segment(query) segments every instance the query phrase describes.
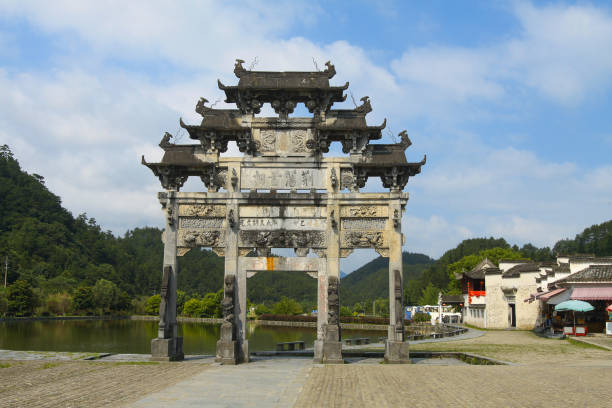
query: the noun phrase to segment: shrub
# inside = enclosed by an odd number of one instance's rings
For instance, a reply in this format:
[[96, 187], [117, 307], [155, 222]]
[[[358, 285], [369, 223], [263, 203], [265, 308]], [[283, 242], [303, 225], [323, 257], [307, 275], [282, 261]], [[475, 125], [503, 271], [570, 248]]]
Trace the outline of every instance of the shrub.
[[135, 314], [140, 315], [147, 314], [146, 312], [146, 308], [148, 300], [149, 299], [145, 296], [140, 296], [136, 298], [131, 300], [131, 306], [134, 313]]
[[145, 309], [145, 313], [148, 315], [158, 315], [159, 313], [159, 309], [161, 301], [161, 296], [158, 294], [152, 296], [148, 298]]
[[119, 301], [120, 291], [116, 284], [110, 281], [103, 279], [99, 279], [96, 283], [92, 289], [93, 295], [93, 302], [95, 307], [101, 310], [102, 313], [110, 312]]
[[68, 314], [72, 312], [73, 303], [73, 299], [71, 295], [67, 293], [56, 293], [52, 294], [49, 294], [46, 299], [46, 305], [47, 309], [51, 314], [58, 315], [64, 315]]
[[92, 287], [84, 286], [76, 289], [73, 293], [73, 310], [81, 312], [89, 312], [94, 308], [93, 293]]
[[269, 314], [271, 311], [271, 309], [264, 304], [259, 304], [255, 306], [255, 314], [258, 316], [260, 316], [264, 314]]
[[9, 286], [7, 291], [8, 309], [9, 314], [17, 316], [31, 316], [37, 304], [37, 299], [32, 289], [27, 281], [23, 280], [18, 280]]
[[182, 313], [183, 316], [192, 317], [200, 317], [201, 309], [202, 307], [200, 299], [193, 298], [185, 302]]
[[415, 313], [412, 317], [412, 321], [416, 323], [426, 322], [430, 322], [431, 321], [431, 317], [430, 315], [426, 313], [418, 312], [419, 313]]
[[293, 299], [288, 298], [283, 296], [280, 301], [274, 304], [272, 308], [272, 313], [279, 315], [297, 315], [303, 313], [302, 307], [298, 302]]

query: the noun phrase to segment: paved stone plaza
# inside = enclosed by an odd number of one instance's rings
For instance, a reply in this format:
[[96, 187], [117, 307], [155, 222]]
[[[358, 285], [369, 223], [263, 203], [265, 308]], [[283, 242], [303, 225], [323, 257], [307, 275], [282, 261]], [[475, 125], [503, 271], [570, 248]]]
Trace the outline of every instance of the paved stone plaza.
[[[571, 406], [598, 407], [609, 406], [612, 399], [611, 375], [612, 371], [612, 352], [589, 345], [573, 344], [567, 341], [539, 338], [529, 331], [486, 331], [482, 336], [458, 341], [414, 344], [412, 350], [438, 350], [470, 352], [515, 363], [511, 366], [476, 366], [449, 359], [415, 361], [410, 365], [381, 365], [382, 359], [352, 359], [351, 364], [339, 365], [314, 365], [311, 358], [259, 358], [249, 364], [225, 366], [214, 363], [213, 357], [189, 358], [182, 362], [156, 363], [143, 362], [140, 355], [115, 355], [96, 361], [68, 361], [62, 353], [57, 361], [49, 361], [52, 353], [40, 353], [40, 359], [34, 360], [31, 353], [0, 354], [0, 406], [57, 407], [96, 406], [175, 407], [193, 406], [214, 407], [379, 407], [393, 406], [434, 407], [446, 406], [469, 407], [526, 407]], [[17, 360], [28, 355], [27, 360]]]

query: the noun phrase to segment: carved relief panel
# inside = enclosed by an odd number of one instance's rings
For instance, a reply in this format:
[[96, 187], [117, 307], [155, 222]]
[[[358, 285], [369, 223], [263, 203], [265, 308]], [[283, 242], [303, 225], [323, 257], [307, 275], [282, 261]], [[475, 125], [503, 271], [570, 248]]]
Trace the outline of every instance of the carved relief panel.
[[388, 207], [379, 205], [360, 205], [356, 206], [341, 206], [341, 217], [345, 218], [358, 217], [358, 218], [365, 217], [388, 217]]
[[327, 246], [326, 235], [324, 231], [289, 231], [285, 230], [267, 231], [256, 230], [246, 231], [239, 231], [239, 247], [246, 247], [269, 248], [324, 248]]
[[256, 150], [263, 156], [279, 155], [284, 156], [298, 156], [305, 157], [312, 156], [315, 152], [314, 148], [316, 144], [313, 136], [312, 129], [306, 128], [300, 128], [296, 129], [287, 128], [285, 129], [254, 129], [253, 136], [255, 142]]

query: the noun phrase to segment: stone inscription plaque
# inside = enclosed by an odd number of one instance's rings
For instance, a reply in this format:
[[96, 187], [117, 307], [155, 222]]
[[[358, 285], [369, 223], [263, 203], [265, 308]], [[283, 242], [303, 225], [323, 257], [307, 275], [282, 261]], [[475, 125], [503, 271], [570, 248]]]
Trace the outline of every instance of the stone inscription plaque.
[[221, 228], [223, 225], [224, 218], [185, 218], [181, 217], [179, 221], [179, 228], [186, 229], [198, 229], [217, 228]]
[[254, 206], [244, 205], [239, 208], [240, 213], [240, 217], [269, 217], [292, 218], [326, 218], [327, 212], [325, 207], [303, 206]]
[[314, 168], [310, 169], [306, 168], [295, 169], [265, 168], [241, 168], [241, 189], [275, 189], [279, 190], [284, 189], [325, 189], [326, 173], [325, 169]]
[[347, 219], [342, 219], [342, 229], [349, 230], [384, 230], [386, 227], [387, 218], [349, 218]]
[[292, 230], [297, 229], [320, 230], [326, 230], [326, 219], [308, 218], [240, 218], [240, 230], [272, 230], [281, 229]]

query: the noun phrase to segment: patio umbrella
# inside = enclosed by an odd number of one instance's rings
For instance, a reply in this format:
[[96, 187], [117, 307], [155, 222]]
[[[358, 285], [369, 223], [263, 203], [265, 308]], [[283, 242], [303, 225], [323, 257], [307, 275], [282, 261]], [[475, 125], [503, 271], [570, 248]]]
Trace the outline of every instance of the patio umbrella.
[[589, 303], [584, 301], [576, 300], [569, 300], [562, 302], [555, 306], [554, 310], [559, 311], [572, 311], [585, 312], [594, 310], [594, 307]]
[[612, 304], [610, 304], [606, 309], [606, 311], [611, 312], [612, 312]]
[[581, 312], [585, 312], [594, 310], [594, 307], [589, 303], [584, 301], [576, 300], [568, 300], [563, 302], [562, 302], [555, 306], [554, 310], [559, 311], [570, 311], [574, 312], [573, 314], [574, 326], [574, 331], [575, 331], [575, 311]]

